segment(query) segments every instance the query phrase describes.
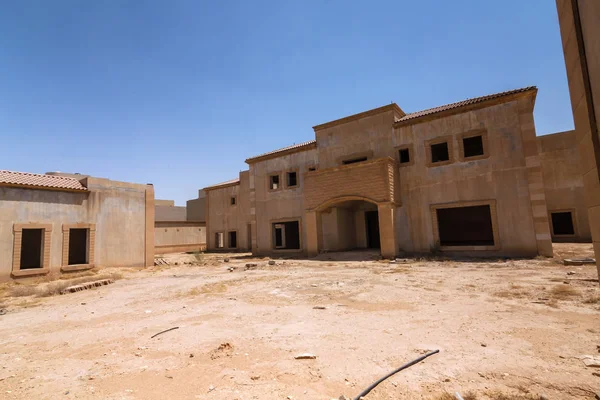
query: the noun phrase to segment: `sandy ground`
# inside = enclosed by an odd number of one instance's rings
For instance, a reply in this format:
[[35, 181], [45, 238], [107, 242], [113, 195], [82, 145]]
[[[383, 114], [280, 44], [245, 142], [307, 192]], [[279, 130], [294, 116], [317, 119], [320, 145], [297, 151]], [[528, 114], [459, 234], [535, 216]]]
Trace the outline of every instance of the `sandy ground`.
[[[435, 399], [445, 392], [473, 392], [478, 399], [495, 398], [493, 392], [503, 392], [509, 398], [533, 398], [539, 394], [551, 399], [591, 399], [600, 388], [600, 368], [585, 367], [581, 355], [600, 356], [600, 295], [595, 266], [564, 267], [554, 259], [483, 261], [421, 259], [389, 264], [365, 253], [323, 255], [320, 260], [277, 260], [275, 265], [243, 255], [203, 255], [197, 261], [193, 255], [173, 255], [166, 257], [172, 264], [138, 271], [122, 270], [123, 278], [108, 286], [61, 296], [43, 297], [13, 297], [15, 283], [3, 285], [1, 302], [8, 312], [0, 317], [0, 399], [336, 399], [343, 394], [352, 398], [377, 378], [430, 350], [438, 348], [441, 352], [380, 384], [366, 399]], [[556, 256], [591, 256], [591, 245], [555, 245]], [[295, 360], [296, 354], [313, 353], [317, 359]], [[257, 262], [257, 269], [244, 270], [247, 262]], [[152, 335], [172, 327], [178, 328], [151, 339]], [[17, 288], [37, 283], [31, 279]], [[351, 261], [367, 256], [372, 261]], [[181, 264], [192, 260], [200, 265]]]

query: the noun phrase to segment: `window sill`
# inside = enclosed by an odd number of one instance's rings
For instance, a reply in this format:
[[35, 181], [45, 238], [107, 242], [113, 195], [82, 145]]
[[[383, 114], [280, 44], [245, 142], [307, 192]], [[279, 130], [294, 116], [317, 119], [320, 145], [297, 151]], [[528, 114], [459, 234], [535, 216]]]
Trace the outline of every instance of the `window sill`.
[[445, 166], [453, 163], [453, 160], [449, 160], [447, 161], [431, 162], [426, 165], [429, 167], [434, 167]]
[[40, 275], [48, 274], [50, 269], [46, 268], [34, 268], [30, 269], [26, 269], [14, 271], [10, 274], [14, 277], [22, 277]]
[[93, 268], [96, 266], [93, 264], [75, 264], [73, 265], [61, 266], [61, 271], [64, 272], [68, 272], [79, 271], [88, 270]]
[[468, 157], [462, 157], [461, 161], [465, 162], [474, 161], [485, 159], [489, 158], [489, 155], [485, 154], [481, 155], [480, 155]]

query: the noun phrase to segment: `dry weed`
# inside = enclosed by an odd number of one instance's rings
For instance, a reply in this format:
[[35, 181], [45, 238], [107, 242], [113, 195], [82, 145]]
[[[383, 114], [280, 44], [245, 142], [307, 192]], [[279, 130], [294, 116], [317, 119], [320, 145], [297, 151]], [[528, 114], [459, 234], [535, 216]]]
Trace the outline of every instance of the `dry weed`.
[[600, 304], [600, 295], [592, 295], [590, 296], [589, 296], [583, 300], [583, 303], [588, 304]]
[[207, 284], [203, 286], [194, 288], [188, 291], [185, 295], [190, 296], [196, 296], [202, 294], [210, 294], [223, 293], [227, 291], [227, 285], [218, 281], [217, 283], [213, 283]]
[[551, 296], [556, 299], [560, 299], [562, 300], [577, 296], [580, 294], [578, 290], [569, 285], [564, 284], [555, 286], [549, 291]]
[[486, 393], [487, 397], [491, 400], [541, 400], [542, 396], [538, 395], [528, 394], [510, 394], [499, 391], [494, 391]]
[[531, 294], [530, 293], [529, 291], [523, 288], [523, 286], [517, 284], [511, 283], [509, 286], [508, 290], [499, 291], [494, 294], [498, 297], [509, 298], [522, 298], [527, 297]]

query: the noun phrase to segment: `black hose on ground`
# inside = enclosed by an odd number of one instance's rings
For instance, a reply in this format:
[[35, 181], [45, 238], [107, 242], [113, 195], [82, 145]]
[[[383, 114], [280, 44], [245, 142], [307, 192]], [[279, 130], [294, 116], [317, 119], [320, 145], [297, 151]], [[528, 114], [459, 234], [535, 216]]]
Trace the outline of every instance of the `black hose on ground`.
[[416, 364], [433, 355], [439, 353], [439, 350], [434, 350], [402, 366], [383, 377], [378, 380], [371, 385], [360, 393], [354, 400], [359, 400], [365, 396], [369, 393], [377, 386], [382, 382], [397, 373], [411, 366]]

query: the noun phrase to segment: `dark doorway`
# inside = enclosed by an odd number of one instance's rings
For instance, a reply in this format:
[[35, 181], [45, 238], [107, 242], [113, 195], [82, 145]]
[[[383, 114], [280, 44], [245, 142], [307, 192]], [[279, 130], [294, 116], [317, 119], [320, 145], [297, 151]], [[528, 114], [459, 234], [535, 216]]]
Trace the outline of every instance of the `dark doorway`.
[[87, 264], [88, 262], [88, 248], [88, 229], [76, 229], [69, 229], [69, 246], [68, 265]]
[[43, 229], [23, 229], [22, 232], [21, 248], [20, 269], [29, 269], [42, 268], [43, 240]]
[[300, 240], [299, 221], [290, 221], [288, 222], [281, 222], [272, 224], [273, 234], [273, 247], [276, 249], [300, 249]]
[[251, 224], [247, 224], [247, 243], [248, 250], [252, 251], [252, 226]]
[[437, 214], [440, 244], [442, 246], [494, 246], [494, 240], [490, 206], [488, 205], [436, 209]]
[[572, 212], [554, 212], [551, 214], [553, 233], [555, 235], [573, 235], [575, 234], [572, 216]]
[[378, 211], [366, 211], [365, 214], [366, 236], [367, 240], [367, 247], [379, 249], [381, 247], [380, 242], [379, 222], [378, 215]]
[[235, 231], [231, 231], [229, 232], [228, 233], [228, 240], [229, 238], [228, 244], [229, 248], [237, 248], [237, 232]]

